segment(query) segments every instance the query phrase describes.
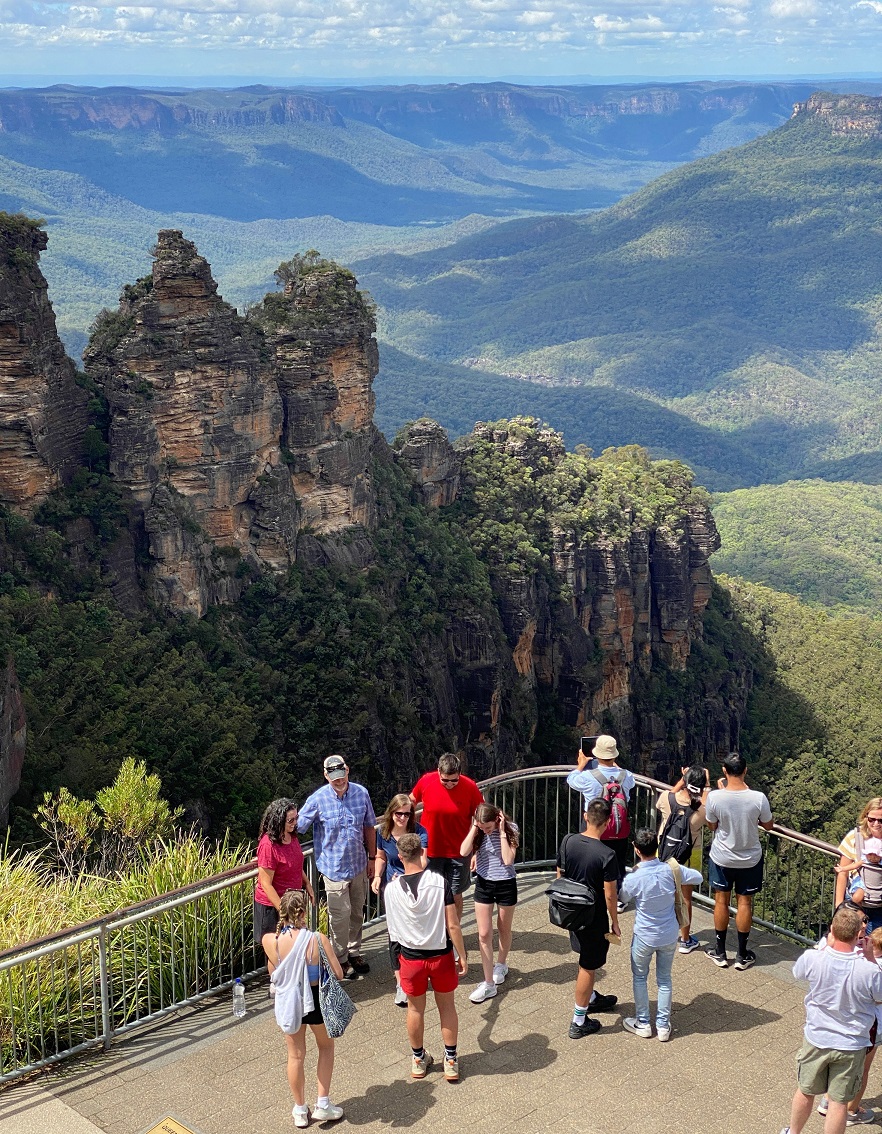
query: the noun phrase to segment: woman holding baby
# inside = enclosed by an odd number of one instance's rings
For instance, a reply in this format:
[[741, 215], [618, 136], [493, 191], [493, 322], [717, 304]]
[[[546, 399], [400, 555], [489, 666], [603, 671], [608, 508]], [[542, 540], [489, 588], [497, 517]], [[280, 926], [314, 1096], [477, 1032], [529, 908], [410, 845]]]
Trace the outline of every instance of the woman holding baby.
[[869, 921], [867, 932], [882, 926], [882, 797], [872, 797], [859, 814], [857, 826], [845, 835], [838, 848], [841, 856], [837, 871], [834, 907], [847, 897], [862, 908]]

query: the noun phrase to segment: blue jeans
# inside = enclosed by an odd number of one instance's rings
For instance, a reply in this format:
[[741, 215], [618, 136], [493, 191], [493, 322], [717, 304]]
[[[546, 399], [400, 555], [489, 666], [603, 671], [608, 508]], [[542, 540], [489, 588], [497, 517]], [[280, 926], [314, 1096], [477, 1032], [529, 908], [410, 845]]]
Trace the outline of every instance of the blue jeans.
[[656, 947], [649, 946], [634, 934], [631, 946], [631, 966], [633, 982], [633, 990], [637, 1021], [641, 1024], [651, 1024], [648, 985], [648, 978], [652, 957], [656, 957], [656, 981], [658, 989], [656, 1028], [670, 1027], [670, 1020], [672, 1001], [672, 967], [678, 943]]

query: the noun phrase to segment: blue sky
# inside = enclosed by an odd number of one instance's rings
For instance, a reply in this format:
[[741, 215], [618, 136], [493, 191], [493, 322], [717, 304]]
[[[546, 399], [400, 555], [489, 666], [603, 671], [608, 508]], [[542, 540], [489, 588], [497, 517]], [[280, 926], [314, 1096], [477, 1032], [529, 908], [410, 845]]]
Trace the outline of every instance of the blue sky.
[[76, 3], [46, 3], [39, 0], [0, 0], [0, 84], [6, 85], [22, 74], [70, 78], [78, 75], [225, 76], [302, 80], [310, 78], [463, 78], [585, 76], [693, 76], [825, 75], [873, 72], [882, 68], [882, 0], [691, 0], [454, 0], [294, 0], [165, 0], [157, 4], [121, 4], [114, 0], [82, 0]]

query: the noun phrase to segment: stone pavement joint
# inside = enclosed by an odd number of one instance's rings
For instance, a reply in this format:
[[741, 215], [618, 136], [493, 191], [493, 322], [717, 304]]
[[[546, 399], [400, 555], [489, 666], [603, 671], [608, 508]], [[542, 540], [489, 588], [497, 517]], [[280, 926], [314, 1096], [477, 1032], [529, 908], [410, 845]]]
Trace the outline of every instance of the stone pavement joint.
[[[576, 962], [565, 934], [547, 924], [546, 874], [520, 877], [521, 902], [516, 913], [510, 976], [493, 999], [471, 1006], [467, 996], [482, 977], [468, 895], [464, 925], [471, 967], [459, 994], [461, 1083], [446, 1084], [440, 1070], [442, 1047], [437, 1012], [429, 999], [425, 1042], [437, 1065], [423, 1082], [411, 1082], [404, 1011], [392, 1005], [394, 987], [382, 925], [368, 933], [365, 951], [372, 973], [348, 986], [359, 1009], [344, 1037], [337, 1042], [332, 1097], [347, 1113], [337, 1130], [357, 1127], [366, 1134], [407, 1128], [418, 1134], [475, 1125], [485, 1134], [570, 1134], [651, 1134], [662, 1127], [698, 1134], [775, 1134], [786, 1124], [795, 1083], [794, 1057], [802, 1038], [804, 990], [790, 976], [799, 947], [755, 930], [750, 939], [759, 963], [746, 973], [716, 968], [700, 950], [674, 960], [673, 1039], [666, 1045], [625, 1034], [620, 1019], [634, 1013], [628, 948], [611, 948], [607, 967], [598, 974], [598, 989], [619, 995], [618, 1011], [600, 1014], [601, 1032], [579, 1041], [568, 1040]], [[293, 1130], [284, 1045], [264, 983], [247, 986], [248, 1016], [236, 1021], [226, 994], [117, 1042], [111, 1052], [76, 1060], [0, 1093], [0, 1134], [142, 1134], [168, 1115], [200, 1134], [289, 1134]], [[315, 1044], [307, 1037], [307, 1100], [314, 1104]], [[710, 915], [697, 907], [695, 928], [704, 946], [712, 939]], [[878, 1107], [878, 1071], [874, 1068], [865, 1105]], [[634, 915], [621, 916], [627, 939]], [[822, 1130], [820, 1121], [813, 1117], [807, 1130]]]

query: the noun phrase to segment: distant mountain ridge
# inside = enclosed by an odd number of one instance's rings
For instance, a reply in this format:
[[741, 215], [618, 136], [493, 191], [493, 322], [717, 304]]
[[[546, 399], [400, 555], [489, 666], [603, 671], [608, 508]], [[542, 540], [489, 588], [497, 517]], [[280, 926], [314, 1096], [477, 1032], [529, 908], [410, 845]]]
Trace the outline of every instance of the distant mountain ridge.
[[[807, 97], [782, 127], [747, 144], [673, 170], [599, 215], [515, 220], [438, 249], [411, 256], [387, 255], [354, 266], [380, 305], [381, 337], [410, 356], [472, 367], [477, 390], [486, 371], [540, 384], [546, 400], [548, 385], [566, 388], [571, 401], [587, 385], [632, 400], [633, 441], [691, 462], [710, 487], [726, 488], [805, 476], [837, 478], [878, 477], [882, 462], [879, 410], [882, 392], [882, 194], [881, 99], [825, 93]], [[716, 433], [722, 443], [714, 461], [680, 444], [696, 425]], [[682, 421], [682, 431], [670, 427], [666, 445], [656, 441], [660, 408]], [[569, 444], [589, 438], [572, 428], [573, 418], [550, 422], [566, 431]], [[403, 391], [406, 382], [384, 364], [381, 382]], [[596, 424], [590, 444], [621, 443], [603, 438], [603, 422]], [[752, 467], [730, 461], [733, 443]]]

